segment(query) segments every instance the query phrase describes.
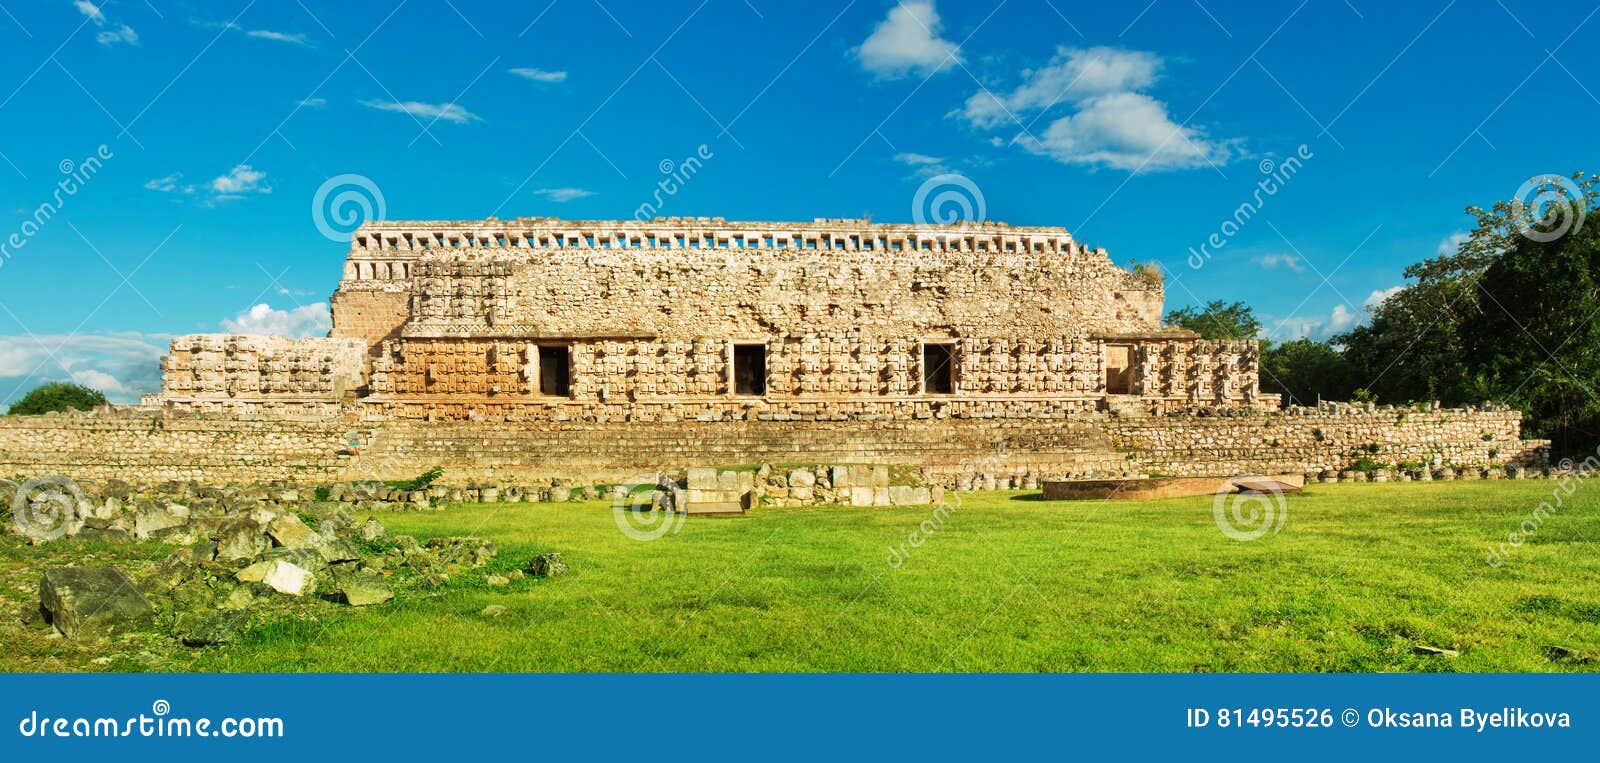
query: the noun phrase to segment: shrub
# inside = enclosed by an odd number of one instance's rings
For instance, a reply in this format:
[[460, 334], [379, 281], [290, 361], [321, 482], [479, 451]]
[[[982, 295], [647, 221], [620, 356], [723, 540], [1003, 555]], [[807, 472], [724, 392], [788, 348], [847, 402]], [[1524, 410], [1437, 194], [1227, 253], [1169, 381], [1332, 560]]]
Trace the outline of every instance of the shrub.
[[1376, 461], [1366, 456], [1362, 456], [1354, 461], [1349, 468], [1353, 471], [1370, 473], [1382, 469], [1387, 468], [1385, 464]]
[[385, 484], [392, 488], [403, 491], [412, 491], [424, 489], [441, 476], [445, 470], [440, 466], [434, 466], [414, 479], [397, 481], [387, 481]]
[[91, 410], [107, 404], [107, 399], [100, 391], [79, 385], [65, 382], [51, 382], [35, 388], [20, 400], [11, 406], [8, 413], [12, 415], [33, 415], [71, 410]]

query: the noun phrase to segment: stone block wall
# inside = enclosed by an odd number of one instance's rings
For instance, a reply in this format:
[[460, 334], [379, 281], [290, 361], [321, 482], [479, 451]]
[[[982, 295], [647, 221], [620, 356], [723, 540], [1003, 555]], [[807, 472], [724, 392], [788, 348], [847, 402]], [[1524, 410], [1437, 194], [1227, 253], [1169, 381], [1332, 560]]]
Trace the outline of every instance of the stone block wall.
[[1344, 469], [1362, 458], [1389, 467], [1411, 464], [1483, 467], [1517, 465], [1542, 468], [1548, 460], [1548, 441], [1522, 439], [1520, 411], [1508, 410], [1415, 408], [1332, 403], [1319, 407], [1293, 407], [1274, 412], [1226, 411], [1226, 415], [1108, 419], [1105, 427], [1111, 446], [1137, 459], [1149, 473], [1173, 476], [1298, 473]]
[[325, 338], [289, 339], [275, 336], [204, 334], [175, 337], [163, 362], [164, 401], [238, 401], [252, 406], [279, 400], [293, 405], [309, 401], [339, 402], [366, 384], [366, 345], [359, 340]]
[[1162, 306], [1161, 283], [1115, 266], [1104, 251], [1077, 243], [1065, 229], [987, 223], [952, 226], [883, 225], [863, 220], [817, 220], [810, 223], [674, 218], [650, 222], [539, 219], [373, 222], [356, 231], [347, 262], [345, 290], [360, 282], [410, 280], [414, 294], [407, 336], [601, 337], [635, 335], [692, 340], [699, 336], [753, 337], [857, 330], [880, 336], [979, 331], [1008, 336], [1056, 335], [1077, 330], [1129, 330], [1158, 325]]
[[766, 464], [864, 464], [916, 466], [931, 480], [952, 486], [978, 472], [1000, 478], [1117, 477], [1144, 473], [1180, 476], [1293, 473], [1345, 468], [1362, 458], [1384, 465], [1439, 463], [1456, 466], [1544, 466], [1548, 444], [1520, 438], [1520, 417], [1514, 411], [1370, 409], [1350, 405], [1262, 414], [1206, 415], [1196, 412], [1142, 418], [1047, 409], [1040, 416], [954, 417], [873, 420], [855, 414], [834, 420], [512, 421], [360, 420], [353, 415], [310, 418], [162, 413], [134, 407], [103, 414], [0, 417], [0, 471], [12, 475], [60, 473], [79, 479], [143, 482], [189, 479], [212, 483], [251, 484], [280, 480], [303, 484], [412, 478], [437, 465], [445, 468], [442, 485], [478, 480], [528, 483], [549, 477], [620, 483], [663, 470], [705, 465]]
[[408, 282], [373, 284], [342, 284], [330, 300], [334, 322], [329, 336], [336, 338], [360, 340], [369, 347], [375, 347], [385, 340], [397, 337], [408, 316], [410, 290]]
[[194, 480], [211, 484], [258, 484], [273, 481], [319, 483], [335, 476], [354, 455], [345, 438], [347, 428], [334, 419], [251, 418], [234, 415], [185, 414], [173, 417], [134, 408], [107, 414], [59, 414], [0, 417], [0, 472], [9, 475], [63, 474], [85, 482], [118, 479], [138, 484], [152, 484], [170, 480]]

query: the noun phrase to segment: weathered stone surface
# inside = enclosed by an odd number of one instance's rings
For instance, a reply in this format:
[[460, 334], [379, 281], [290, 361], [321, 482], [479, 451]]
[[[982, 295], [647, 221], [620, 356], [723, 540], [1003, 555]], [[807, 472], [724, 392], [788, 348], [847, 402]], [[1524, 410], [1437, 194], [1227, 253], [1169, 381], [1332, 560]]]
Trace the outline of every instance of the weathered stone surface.
[[354, 606], [369, 606], [383, 603], [392, 599], [394, 595], [393, 589], [381, 576], [357, 573], [337, 576], [334, 582], [337, 597], [345, 603]]
[[165, 529], [184, 526], [188, 521], [188, 512], [186, 508], [175, 504], [166, 507], [146, 504], [140, 507], [135, 516], [135, 535], [140, 538], [149, 538], [155, 532]]
[[561, 553], [550, 552], [537, 555], [530, 562], [528, 566], [528, 573], [533, 576], [546, 578], [562, 576], [570, 573], [570, 568], [565, 562]]
[[475, 567], [481, 566], [492, 560], [498, 552], [493, 543], [485, 539], [470, 537], [446, 537], [430, 539], [424, 547], [434, 552], [441, 564], [458, 564]]
[[266, 532], [276, 546], [294, 549], [313, 547], [322, 543], [324, 539], [308, 526], [298, 517], [292, 514], [283, 514], [272, 519], [266, 526]]
[[249, 519], [236, 519], [223, 524], [213, 537], [217, 547], [215, 557], [221, 561], [241, 561], [254, 559], [271, 547], [271, 542], [263, 535], [261, 527], [255, 522]]
[[232, 643], [248, 622], [248, 616], [241, 611], [216, 611], [212, 612], [188, 612], [178, 615], [174, 620], [173, 630], [176, 637], [186, 646], [208, 646]]
[[56, 628], [66, 637], [103, 636], [122, 631], [147, 627], [153, 622], [155, 611], [151, 604], [121, 570], [111, 567], [71, 567], [46, 570], [40, 582], [40, 605]]
[[314, 573], [292, 562], [281, 559], [272, 559], [252, 564], [237, 572], [234, 577], [241, 582], [259, 582], [280, 593], [292, 596], [299, 596], [314, 590], [315, 582]]

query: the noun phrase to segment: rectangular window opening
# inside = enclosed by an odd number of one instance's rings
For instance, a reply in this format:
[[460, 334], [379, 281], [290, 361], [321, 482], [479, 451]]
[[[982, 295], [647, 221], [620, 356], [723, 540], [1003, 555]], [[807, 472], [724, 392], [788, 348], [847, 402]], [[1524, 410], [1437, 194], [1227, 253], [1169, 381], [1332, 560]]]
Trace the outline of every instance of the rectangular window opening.
[[540, 391], [543, 395], [570, 397], [570, 352], [568, 346], [540, 346], [539, 351]]
[[924, 344], [922, 354], [923, 385], [925, 394], [953, 394], [955, 370], [954, 358], [955, 350], [954, 344]]
[[734, 375], [734, 390], [736, 395], [761, 396], [766, 395], [766, 346], [761, 344], [740, 344], [733, 347]]

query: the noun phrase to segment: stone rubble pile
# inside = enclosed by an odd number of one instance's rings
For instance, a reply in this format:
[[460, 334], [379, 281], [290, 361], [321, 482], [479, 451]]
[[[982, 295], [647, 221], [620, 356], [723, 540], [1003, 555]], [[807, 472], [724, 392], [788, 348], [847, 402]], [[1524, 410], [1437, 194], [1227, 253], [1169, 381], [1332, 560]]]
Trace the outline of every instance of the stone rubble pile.
[[[158, 542], [179, 548], [145, 574], [131, 576], [117, 567], [61, 567], [44, 570], [40, 583], [40, 613], [66, 637], [99, 636], [158, 627], [190, 646], [227, 643], [246, 626], [302, 610], [319, 600], [357, 607], [381, 604], [395, 597], [397, 587], [443, 584], [453, 574], [490, 563], [498, 552], [490, 541], [469, 537], [446, 537], [420, 542], [408, 535], [391, 536], [378, 520], [356, 523], [347, 512], [327, 512], [321, 517], [260, 499], [237, 497], [258, 492], [250, 489], [213, 489], [178, 483], [145, 493], [114, 483], [92, 497], [76, 485], [28, 492], [24, 516], [50, 518], [52, 509], [76, 505], [75, 512], [52, 527], [9, 523], [6, 528], [36, 544], [71, 538], [115, 544]], [[15, 494], [3, 496], [11, 504]]]

